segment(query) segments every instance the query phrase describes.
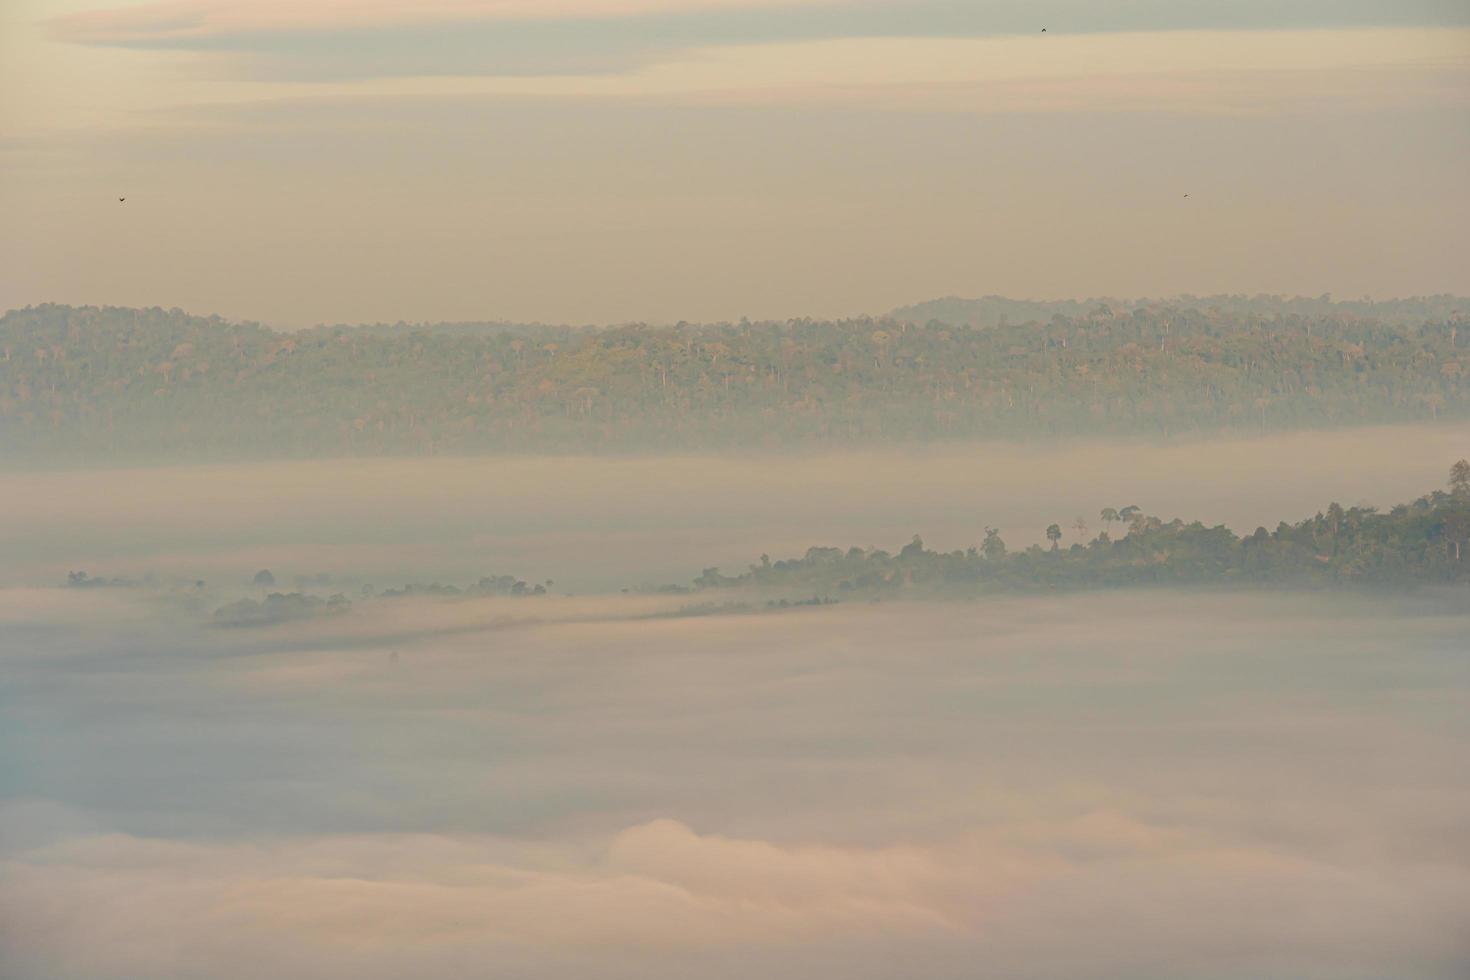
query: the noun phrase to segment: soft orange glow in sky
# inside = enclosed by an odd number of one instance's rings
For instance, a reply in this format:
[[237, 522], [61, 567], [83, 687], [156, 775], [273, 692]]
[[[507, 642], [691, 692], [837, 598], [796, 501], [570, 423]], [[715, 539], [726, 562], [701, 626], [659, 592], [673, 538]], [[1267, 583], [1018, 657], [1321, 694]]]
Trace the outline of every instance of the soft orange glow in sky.
[[1031, 11], [1052, 24], [1043, 36], [1015, 3], [716, 0], [565, 0], [551, 5], [510, 0], [111, 3], [23, 0], [0, 15], [0, 202], [10, 232], [0, 247], [0, 308], [50, 300], [172, 306], [292, 324], [322, 320], [506, 318], [585, 321], [701, 319], [876, 312], [935, 294], [1126, 295], [1216, 291], [1393, 294], [1467, 290], [1470, 196], [1461, 161], [1470, 155], [1470, 27], [1433, 1], [1391, 9], [1360, 0], [1315, 23], [1286, 22], [1267, 5], [1185, 2], [1167, 22], [1120, 2], [1115, 30], [1092, 8], [1059, 1]]

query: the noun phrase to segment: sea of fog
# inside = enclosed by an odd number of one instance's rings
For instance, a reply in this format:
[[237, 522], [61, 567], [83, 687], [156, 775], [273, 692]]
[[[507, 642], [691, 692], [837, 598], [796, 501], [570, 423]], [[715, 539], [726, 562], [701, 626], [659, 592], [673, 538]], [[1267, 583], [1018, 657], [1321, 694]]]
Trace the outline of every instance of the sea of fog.
[[[1368, 429], [1161, 447], [1137, 444], [983, 445], [829, 456], [370, 460], [0, 474], [0, 976], [17, 980], [379, 980], [487, 977], [539, 980], [1030, 978], [1037, 980], [1457, 980], [1470, 974], [1470, 610], [1463, 591], [1371, 596], [1153, 591], [963, 601], [858, 603], [740, 615], [678, 615], [700, 597], [620, 593], [645, 582], [688, 582], [702, 567], [796, 554], [813, 544], [966, 547], [995, 525], [1014, 546], [1111, 505], [1251, 529], [1313, 514], [1331, 501], [1392, 505], [1443, 485], [1450, 461], [1470, 454], [1470, 428]], [[258, 568], [319, 593], [496, 574], [557, 582], [550, 597], [363, 600], [343, 614], [245, 629], [212, 625], [213, 606], [248, 592]], [[140, 588], [64, 588], [70, 570], [156, 583]]]
[[751, 615], [661, 618], [680, 598], [646, 597], [375, 601], [336, 617], [259, 629], [215, 628], [131, 589], [0, 589], [0, 974], [16, 980], [513, 977], [527, 980], [737, 978], [1333, 978], [1463, 978], [1470, 970], [1470, 611], [1459, 594], [1365, 597], [1162, 592], [839, 606]]
[[438, 580], [462, 583], [490, 574], [556, 581], [559, 591], [596, 592], [692, 580], [705, 566], [740, 571], [764, 552], [776, 558], [800, 554], [812, 545], [898, 548], [920, 533], [931, 547], [949, 551], [979, 543], [987, 526], [997, 527], [1011, 546], [1041, 542], [1048, 524], [1060, 523], [1070, 544], [1079, 515], [1097, 532], [1100, 508], [1136, 505], [1157, 516], [1226, 524], [1243, 533], [1316, 514], [1332, 502], [1389, 506], [1443, 487], [1450, 463], [1470, 454], [1470, 426], [1373, 428], [1160, 446], [1138, 443], [983, 444], [811, 456], [450, 458], [324, 461], [0, 474], [0, 585], [52, 584], [76, 569], [106, 577], [174, 576], [223, 588], [248, 582], [255, 571], [269, 568], [282, 586], [328, 573], [346, 589]]

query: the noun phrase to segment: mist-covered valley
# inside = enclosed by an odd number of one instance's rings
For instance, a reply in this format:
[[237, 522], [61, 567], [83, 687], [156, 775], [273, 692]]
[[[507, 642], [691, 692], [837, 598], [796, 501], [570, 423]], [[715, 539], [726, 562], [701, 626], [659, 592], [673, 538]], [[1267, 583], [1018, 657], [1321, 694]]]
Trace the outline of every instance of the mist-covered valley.
[[531, 620], [514, 599], [410, 600], [262, 630], [222, 630], [176, 621], [122, 589], [0, 592], [0, 635], [4, 642], [0, 898], [7, 977], [395, 977], [406, 973], [658, 977], [759, 975], [1113, 977], [1460, 977], [1470, 932], [1470, 786], [1463, 771], [1470, 689], [1464, 597], [1150, 593], [870, 605], [691, 619], [650, 617], [667, 597], [547, 598]]
[[[11, 472], [0, 478], [6, 582], [0, 590], [0, 906], [7, 977], [46, 978], [513, 976], [1036, 977], [1458, 977], [1469, 960], [1470, 786], [1462, 763], [1470, 732], [1470, 600], [1457, 578], [1421, 587], [1117, 588], [1095, 593], [837, 594], [831, 604], [784, 606], [736, 587], [660, 592], [718, 562], [734, 575], [764, 552], [786, 557], [831, 541], [900, 545], [920, 529], [935, 547], [966, 549], [1001, 527], [1015, 549], [1046, 544], [1048, 524], [1133, 503], [1239, 530], [1319, 515], [1330, 499], [1370, 516], [1445, 485], [1447, 463], [1470, 442], [1464, 428], [1422, 425], [1170, 444], [1078, 442], [1022, 446], [991, 443], [828, 454], [303, 461]], [[460, 583], [453, 594], [405, 583]]]

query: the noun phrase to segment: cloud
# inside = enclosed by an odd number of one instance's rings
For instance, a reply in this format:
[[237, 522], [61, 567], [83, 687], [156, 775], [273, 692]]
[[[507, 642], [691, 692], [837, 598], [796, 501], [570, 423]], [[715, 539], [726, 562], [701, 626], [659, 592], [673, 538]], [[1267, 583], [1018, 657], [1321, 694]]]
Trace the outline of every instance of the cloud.
[[1329, 100], [1361, 108], [1373, 101], [1400, 104], [1449, 99], [1464, 103], [1470, 71], [1470, 31], [1403, 29], [1259, 32], [1165, 32], [1046, 38], [868, 38], [711, 48], [614, 76], [558, 79], [486, 80], [481, 91], [565, 97], [614, 97], [724, 104], [833, 104], [892, 109], [991, 112], [1159, 110], [1197, 112], [1273, 109]]
[[[890, 111], [990, 113], [1159, 111], [1184, 114], [1289, 110], [1333, 105], [1362, 110], [1386, 106], [1464, 104], [1470, 87], [1470, 30], [1457, 28], [1148, 31], [1017, 37], [838, 36], [798, 39], [748, 37], [741, 32], [677, 35], [613, 27], [519, 37], [472, 25], [445, 35], [360, 35], [226, 46], [233, 57], [174, 100], [174, 108], [285, 99], [478, 97], [687, 106], [834, 106]], [[207, 58], [205, 54], [173, 52], [170, 58]]]
[[59, 37], [78, 43], [139, 46], [208, 46], [231, 37], [254, 47], [302, 34], [401, 30], [441, 26], [459, 30], [481, 23], [513, 28], [518, 24], [583, 22], [615, 34], [618, 21], [641, 21], [656, 34], [673, 34], [679, 43], [809, 38], [1007, 34], [1031, 35], [1049, 24], [1054, 34], [1159, 30], [1434, 25], [1466, 24], [1466, 12], [1451, 0], [1312, 0], [1287, 7], [1264, 0], [1241, 0], [1227, 5], [1211, 0], [1146, 0], [1100, 5], [1087, 0], [721, 0], [309, 0], [164, 0], [121, 7], [99, 7], [57, 18], [51, 22]]
[[854, 0], [417, 0], [411, 4], [400, 0], [173, 0], [121, 8], [101, 8], [58, 18], [53, 23], [60, 37], [78, 43], [113, 45], [166, 45], [231, 35], [366, 28], [388, 29], [412, 25], [585, 19], [606, 20], [715, 11], [846, 5]]
[[[725, 60], [711, 50], [760, 48], [796, 45], [801, 65], [822, 75], [833, 49], [807, 45], [889, 41], [870, 67], [935, 55], [915, 41], [1043, 40], [1047, 48], [1024, 48], [1030, 61], [1059, 57], [1083, 76], [1090, 71], [1088, 50], [1071, 43], [1088, 37], [1253, 33], [1286, 36], [1373, 26], [1386, 48], [1394, 47], [1393, 31], [1446, 29], [1466, 25], [1466, 17], [1433, 1], [1385, 6], [1372, 0], [1314, 6], [1284, 16], [1277, 5], [1249, 2], [1234, 5], [1223, 17], [1219, 3], [1133, 3], [1117, 8], [1060, 0], [1042, 7], [1014, 0], [968, 3], [955, 0], [660, 0], [435, 0], [420, 5], [388, 0], [357, 3], [339, 0], [245, 2], [241, 0], [176, 0], [172, 2], [85, 11], [48, 22], [54, 38], [77, 44], [220, 55], [233, 73], [260, 81], [324, 82], [417, 77], [477, 77], [620, 76], [672, 61], [700, 64]], [[839, 54], [832, 86], [844, 84]], [[1044, 38], [1037, 26], [1053, 25]], [[979, 51], [988, 62], [994, 51]]]
[[[74, 837], [11, 855], [0, 866], [0, 908], [17, 977], [248, 976], [269, 970], [320, 976], [390, 976], [418, 970], [445, 976], [465, 967], [538, 976], [576, 976], [579, 961], [640, 965], [644, 976], [677, 975], [681, 957], [783, 951], [788, 963], [768, 975], [791, 976], [798, 952], [853, 944], [884, 955], [852, 975], [882, 975], [882, 962], [900, 950], [963, 949], [969, 963], [1038, 976], [1178, 975], [1178, 971], [1257, 970], [1295, 963], [1301, 976], [1335, 976], [1358, 963], [1396, 963], [1407, 975], [1433, 977], [1432, 963], [1455, 964], [1470, 882], [1462, 873], [1360, 866], [1351, 870], [1281, 854], [1174, 838], [1131, 824], [1126, 849], [1086, 859], [1065, 857], [1069, 837], [1096, 838], [1097, 823], [1129, 823], [1127, 817], [1104, 815], [1072, 823], [1030, 826], [1027, 847], [1003, 844], [1004, 832], [939, 843], [859, 847], [789, 844], [705, 834], [667, 818], [630, 827], [607, 840], [542, 844], [488, 837], [415, 834], [317, 836], [243, 843], [155, 840], [115, 834]], [[1143, 948], [1121, 941], [1146, 923], [1151, 937]], [[932, 966], [914, 966], [919, 975], [940, 975]]]
[[777, 845], [700, 835], [673, 820], [640, 825], [592, 847], [531, 845], [502, 839], [427, 835], [335, 836], [235, 844], [151, 840], [123, 835], [77, 837], [22, 853], [6, 862], [0, 903], [15, 949], [64, 958], [69, 954], [44, 937], [64, 935], [97, 964], [113, 962], [122, 973], [167, 973], [181, 937], [207, 957], [261, 943], [355, 959], [437, 946], [443, 949], [671, 948], [814, 939], [880, 930], [891, 935], [916, 935], [955, 928], [942, 887], [958, 873], [935, 862], [934, 856], [903, 848], [865, 850]]

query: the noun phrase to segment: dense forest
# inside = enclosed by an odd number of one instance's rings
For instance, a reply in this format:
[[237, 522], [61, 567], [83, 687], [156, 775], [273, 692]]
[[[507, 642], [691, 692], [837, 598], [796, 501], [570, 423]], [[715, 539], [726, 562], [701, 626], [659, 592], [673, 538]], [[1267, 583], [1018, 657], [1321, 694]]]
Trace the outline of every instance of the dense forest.
[[1090, 539], [1085, 518], [1051, 524], [1045, 533], [1052, 546], [1009, 551], [998, 528], [986, 528], [982, 542], [965, 550], [930, 551], [918, 536], [894, 554], [880, 549], [813, 547], [801, 558], [772, 562], [766, 555], [742, 574], [726, 576], [717, 568], [706, 569], [688, 591], [751, 590], [770, 595], [852, 598], [915, 595], [968, 595], [998, 591], [1073, 590], [1149, 586], [1329, 587], [1334, 586], [1395, 587], [1434, 584], [1470, 584], [1470, 463], [1462, 459], [1452, 467], [1448, 491], [1437, 491], [1381, 514], [1375, 507], [1343, 508], [1339, 503], [1297, 524], [1281, 523], [1272, 531], [1262, 527], [1241, 538], [1227, 527], [1156, 518], [1135, 505], [1103, 509], [1097, 517], [1103, 528]]
[[810, 446], [940, 438], [1028, 438], [1103, 434], [1160, 437], [1470, 417], [1470, 320], [1448, 298], [1369, 305], [1366, 316], [1347, 305], [1240, 300], [1247, 309], [1155, 303], [1108, 307], [993, 327], [893, 319], [592, 328], [499, 324], [324, 326], [290, 333], [172, 310], [38, 306], [0, 317], [0, 451], [13, 461], [199, 458]]
[[892, 319], [917, 323], [937, 321], [953, 325], [991, 327], [1051, 319], [1055, 316], [1078, 317], [1099, 310], [1124, 314], [1163, 306], [1204, 312], [1259, 316], [1329, 317], [1340, 316], [1372, 319], [1397, 326], [1462, 318], [1470, 314], [1470, 299], [1446, 294], [1387, 300], [1334, 300], [1329, 294], [1316, 297], [1292, 297], [1269, 295], [1222, 294], [1203, 297], [1180, 295], [1167, 300], [1103, 298], [1051, 301], [1019, 300], [993, 295], [976, 298], [947, 297], [902, 307], [889, 314]]

